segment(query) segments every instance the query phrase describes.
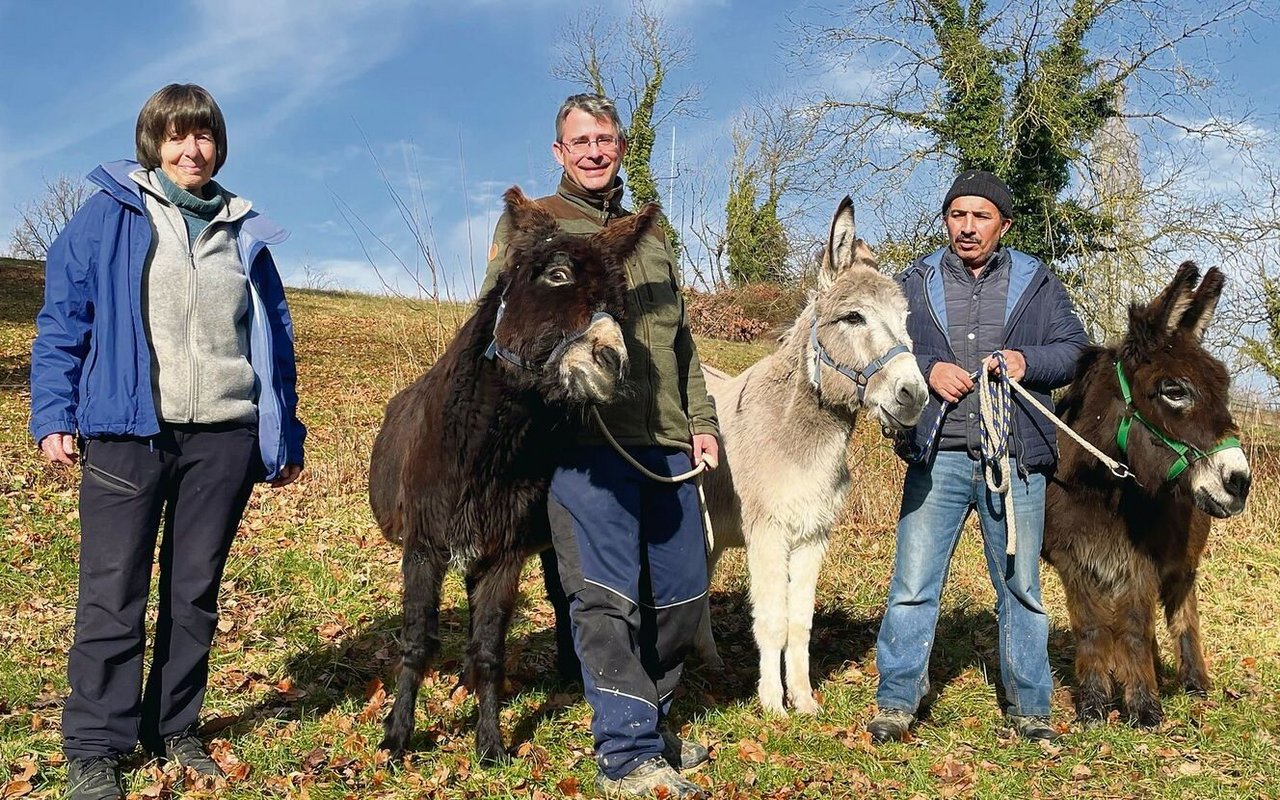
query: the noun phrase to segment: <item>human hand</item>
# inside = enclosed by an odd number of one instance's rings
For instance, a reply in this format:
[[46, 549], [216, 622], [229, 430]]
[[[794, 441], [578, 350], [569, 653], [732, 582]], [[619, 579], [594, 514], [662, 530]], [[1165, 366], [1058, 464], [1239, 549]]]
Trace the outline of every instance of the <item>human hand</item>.
[[706, 461], [708, 471], [713, 470], [718, 466], [719, 458], [718, 438], [711, 434], [693, 434], [692, 443], [693, 448], [692, 459], [695, 466], [701, 462]]
[[[1026, 364], [1024, 355], [1016, 350], [1001, 350], [1007, 368], [1008, 378], [1015, 381], [1019, 381], [1025, 376]], [[991, 374], [996, 375], [1000, 374], [999, 363], [994, 356], [989, 356], [984, 363], [985, 367]]]
[[51, 462], [72, 465], [78, 461], [79, 454], [76, 448], [76, 441], [75, 436], [69, 433], [53, 433], [44, 437], [40, 443], [40, 449], [46, 458]]
[[928, 383], [931, 389], [944, 400], [950, 403], [956, 403], [974, 388], [974, 383], [968, 372], [958, 365], [950, 362], [939, 361], [934, 364], [930, 371], [928, 378]]
[[302, 466], [297, 464], [286, 464], [280, 471], [276, 478], [269, 482], [270, 488], [281, 488], [290, 484], [296, 481], [302, 471]]

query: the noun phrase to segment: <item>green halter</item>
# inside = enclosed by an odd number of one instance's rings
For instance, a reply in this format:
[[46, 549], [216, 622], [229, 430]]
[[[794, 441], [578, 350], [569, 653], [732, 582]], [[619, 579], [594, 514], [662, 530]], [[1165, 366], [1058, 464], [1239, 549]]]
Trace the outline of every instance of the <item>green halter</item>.
[[1116, 436], [1117, 443], [1122, 454], [1128, 458], [1127, 446], [1131, 425], [1135, 418], [1162, 442], [1179, 456], [1170, 467], [1166, 476], [1166, 482], [1172, 482], [1195, 461], [1217, 452], [1233, 448], [1242, 449], [1242, 444], [1236, 436], [1226, 436], [1206, 452], [1184, 442], [1170, 438], [1149, 421], [1133, 406], [1131, 391], [1120, 361], [1116, 360], [1114, 365], [1123, 397], [1129, 412], [1120, 421]]

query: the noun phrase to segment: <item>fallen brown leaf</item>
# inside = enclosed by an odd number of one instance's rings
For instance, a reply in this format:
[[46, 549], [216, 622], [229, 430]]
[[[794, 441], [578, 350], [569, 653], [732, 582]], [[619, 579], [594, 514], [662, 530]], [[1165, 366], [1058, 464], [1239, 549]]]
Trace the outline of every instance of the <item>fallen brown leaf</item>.
[[766, 760], [767, 756], [762, 746], [754, 740], [744, 739], [739, 741], [737, 749], [739, 757], [741, 760], [756, 763], [762, 763]]
[[0, 792], [0, 798], [6, 799], [23, 797], [31, 793], [33, 789], [32, 784], [23, 778], [22, 780], [14, 780], [7, 783]]

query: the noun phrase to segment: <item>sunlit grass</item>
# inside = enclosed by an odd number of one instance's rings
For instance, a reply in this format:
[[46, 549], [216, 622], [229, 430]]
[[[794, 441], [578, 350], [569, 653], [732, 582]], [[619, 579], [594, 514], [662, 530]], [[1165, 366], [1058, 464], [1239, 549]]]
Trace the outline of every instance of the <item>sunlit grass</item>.
[[[206, 709], [209, 736], [225, 765], [241, 764], [223, 797], [556, 797], [591, 792], [589, 710], [575, 690], [555, 685], [552, 619], [534, 563], [523, 572], [524, 597], [508, 643], [511, 691], [501, 719], [516, 758], [508, 767], [486, 770], [472, 764], [474, 702], [458, 684], [468, 621], [460, 579], [449, 577], [442, 608], [443, 651], [419, 699], [416, 749], [406, 765], [388, 765], [375, 750], [395, 659], [399, 609], [398, 553], [376, 531], [364, 494], [368, 454], [386, 399], [431, 363], [468, 310], [359, 295], [293, 291], [303, 415], [310, 426], [307, 472], [295, 487], [256, 492], [228, 565]], [[742, 557], [731, 553], [722, 563], [711, 597], [724, 674], [692, 662], [673, 714], [688, 733], [710, 746], [715, 760], [696, 777], [718, 797], [1273, 797], [1280, 793], [1280, 761], [1274, 754], [1280, 730], [1280, 500], [1276, 440], [1265, 427], [1246, 431], [1256, 477], [1248, 512], [1216, 526], [1200, 579], [1203, 630], [1216, 688], [1204, 699], [1174, 692], [1166, 669], [1168, 721], [1154, 732], [1119, 725], [1072, 730], [1051, 749], [998, 738], [993, 600], [974, 527], [966, 531], [947, 590], [931, 672], [938, 697], [910, 743], [874, 748], [862, 731], [875, 703], [874, 639], [887, 591], [902, 468], [874, 430], [864, 425], [849, 450], [856, 483], [821, 574], [813, 643], [813, 670], [825, 711], [817, 718], [765, 718], [754, 699], [756, 667]], [[42, 464], [26, 436], [28, 357], [40, 275], [29, 267], [0, 266], [0, 620], [0, 795], [7, 781], [30, 783], [29, 797], [60, 797], [65, 782], [58, 727], [74, 604], [77, 523], [74, 475]], [[1054, 620], [1052, 660], [1062, 687], [1054, 695], [1056, 720], [1070, 721], [1071, 643], [1059, 580], [1046, 569], [1045, 592]], [[772, 350], [772, 343], [734, 344], [700, 342], [704, 362], [735, 372]], [[129, 790], [156, 797], [166, 780], [143, 761], [129, 773]]]

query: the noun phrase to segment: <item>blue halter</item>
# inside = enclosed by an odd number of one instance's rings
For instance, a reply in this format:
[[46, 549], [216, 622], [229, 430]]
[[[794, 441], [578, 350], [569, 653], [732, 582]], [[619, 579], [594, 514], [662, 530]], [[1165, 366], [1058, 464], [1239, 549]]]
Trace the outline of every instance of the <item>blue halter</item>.
[[860, 371], [855, 372], [852, 368], [836, 362], [819, 342], [817, 334], [818, 324], [816, 314], [811, 329], [810, 342], [816, 356], [811, 374], [811, 381], [817, 391], [821, 394], [821, 364], [826, 364], [857, 385], [859, 403], [863, 402], [866, 387], [870, 379], [886, 366], [888, 362], [898, 355], [911, 352], [906, 345], [898, 344], [889, 349], [884, 355], [872, 361]]

